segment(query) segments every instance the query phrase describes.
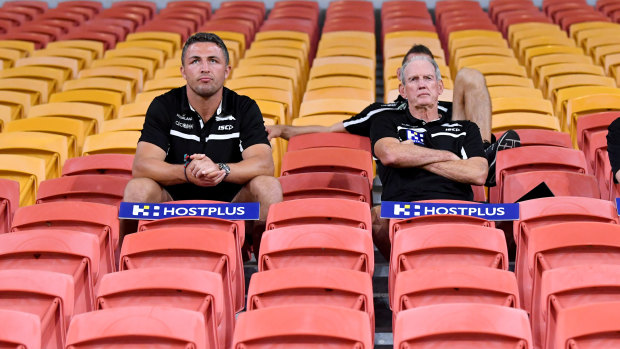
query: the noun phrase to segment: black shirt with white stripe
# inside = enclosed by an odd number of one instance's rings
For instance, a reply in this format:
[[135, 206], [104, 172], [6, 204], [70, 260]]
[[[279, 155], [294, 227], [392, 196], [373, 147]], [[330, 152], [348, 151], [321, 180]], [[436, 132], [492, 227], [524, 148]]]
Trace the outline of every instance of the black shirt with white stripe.
[[[407, 108], [407, 100], [399, 95], [395, 101], [391, 103], [373, 103], [371, 104], [358, 114], [348, 119], [343, 121], [343, 124], [348, 133], [366, 137], [370, 137], [370, 130], [374, 117], [385, 111], [394, 110], [403, 110]], [[438, 106], [439, 110], [441, 111], [450, 119], [452, 115], [452, 102], [439, 101]]]
[[[378, 140], [387, 137], [395, 138], [401, 141], [411, 140], [418, 146], [434, 149], [450, 151], [462, 159], [466, 159], [474, 157], [484, 157], [483, 146], [479, 129], [475, 123], [468, 121], [450, 121], [445, 113], [439, 110], [441, 117], [437, 120], [429, 122], [414, 118], [407, 109], [382, 111], [373, 121], [370, 134], [373, 149]], [[412, 201], [438, 199], [473, 200], [471, 185], [457, 182], [417, 167], [407, 168], [397, 168], [384, 166], [377, 159], [377, 171], [383, 185], [382, 200], [389, 201]]]
[[[166, 153], [165, 162], [172, 164], [184, 164], [184, 155], [205, 154], [214, 162], [235, 163], [242, 161], [242, 151], [256, 144], [269, 144], [261, 113], [255, 101], [246, 96], [242, 96], [224, 87], [222, 101], [215, 114], [205, 124], [200, 116], [189, 104], [185, 86], [171, 90], [155, 98], [148, 108], [140, 140], [151, 143], [163, 149]], [[214, 187], [201, 187], [188, 183], [179, 184], [165, 187], [175, 200], [195, 199], [229, 201], [237, 194], [242, 185], [227, 182], [223, 182]]]

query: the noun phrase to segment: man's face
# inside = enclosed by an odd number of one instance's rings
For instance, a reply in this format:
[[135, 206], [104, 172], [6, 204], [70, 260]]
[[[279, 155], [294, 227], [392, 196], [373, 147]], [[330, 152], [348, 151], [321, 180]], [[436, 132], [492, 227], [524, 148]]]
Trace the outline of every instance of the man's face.
[[226, 63], [224, 54], [221, 48], [214, 43], [210, 42], [199, 42], [191, 45], [187, 49], [184, 61], [181, 70], [183, 78], [187, 81], [187, 85], [192, 92], [197, 95], [206, 98], [210, 97], [220, 90], [229, 74], [231, 68]]
[[435, 73], [435, 68], [431, 62], [424, 60], [414, 60], [409, 63], [403, 73], [405, 74], [405, 85], [400, 84], [399, 89], [401, 96], [407, 99], [410, 107], [432, 107], [436, 105], [439, 97], [443, 91], [443, 83], [437, 80]]

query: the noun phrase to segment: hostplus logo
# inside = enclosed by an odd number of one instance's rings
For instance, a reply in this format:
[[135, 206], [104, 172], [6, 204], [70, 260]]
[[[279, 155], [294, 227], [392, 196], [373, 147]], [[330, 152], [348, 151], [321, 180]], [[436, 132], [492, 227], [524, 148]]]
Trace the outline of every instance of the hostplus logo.
[[[137, 216], [150, 217], [152, 213], [152, 217], [158, 217], [160, 216], [159, 209], [160, 211], [160, 206], [156, 205], [143, 205], [135, 204], [132, 211], [133, 215]], [[152, 212], [151, 210], [152, 207]]]
[[416, 217], [421, 215], [420, 210], [420, 205], [414, 205], [414, 210], [415, 211], [411, 212], [411, 207], [412, 205], [408, 204], [401, 205], [399, 204], [395, 204], [394, 207], [394, 215], [400, 216], [404, 216], [408, 217], [412, 216]]

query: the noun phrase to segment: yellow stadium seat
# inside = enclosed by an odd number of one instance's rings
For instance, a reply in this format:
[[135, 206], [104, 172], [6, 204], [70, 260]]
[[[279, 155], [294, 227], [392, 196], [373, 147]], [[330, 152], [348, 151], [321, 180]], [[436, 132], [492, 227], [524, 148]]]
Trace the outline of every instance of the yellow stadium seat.
[[134, 92], [135, 89], [133, 85], [132, 81], [121, 78], [105, 77], [89, 77], [66, 81], [63, 86], [63, 91], [77, 90], [90, 89], [114, 91], [122, 94], [122, 103], [131, 103], [135, 97]]
[[102, 42], [90, 40], [59, 40], [47, 44], [46, 48], [74, 48], [85, 49], [91, 51], [93, 59], [98, 59], [102, 57], [104, 52], [104, 45]]
[[133, 87], [132, 95], [135, 96], [137, 92], [142, 90], [144, 79], [143, 72], [140, 68], [121, 66], [102, 66], [102, 67], [86, 69], [80, 71], [79, 78], [100, 77], [105, 77], [120, 78], [131, 82]]
[[492, 109], [492, 113], [493, 115], [512, 112], [527, 112], [536, 113], [553, 116], [554, 115], [552, 106], [550, 101], [541, 98], [519, 97], [499, 97], [491, 99]]
[[618, 93], [619, 89], [614, 87], [600, 86], [577, 86], [562, 89], [557, 91], [556, 93], [554, 109], [556, 110], [556, 114], [560, 120], [560, 124], [564, 132], [568, 131], [567, 127], [565, 128], [566, 120], [566, 102], [570, 99], [576, 98], [587, 95], [598, 94], [609, 94]]
[[537, 113], [517, 112], [513, 113], [507, 113], [497, 114], [492, 116], [492, 132], [504, 132], [511, 129], [545, 129], [549, 130], [560, 131], [559, 120], [553, 116], [542, 115]]
[[172, 78], [154, 79], [150, 80], [145, 83], [143, 91], [146, 92], [154, 90], [171, 89], [179, 87], [186, 85], [186, 80], [181, 77], [170, 77]]
[[579, 47], [573, 46], [551, 45], [546, 45], [544, 46], [537, 46], [526, 49], [523, 57], [523, 61], [526, 66], [529, 66], [532, 58], [538, 56], [553, 54], [565, 53], [574, 54], [579, 54], [583, 55], [584, 53], [583, 49]]
[[492, 63], [482, 63], [469, 66], [469, 68], [474, 69], [480, 71], [483, 75], [487, 76], [494, 75], [503, 75], [523, 77], [527, 77], [527, 73], [524, 67], [520, 65], [516, 64]]
[[494, 86], [488, 88], [489, 94], [491, 98], [506, 97], [520, 97], [539, 98], [543, 98], [542, 92], [539, 89], [527, 87], [513, 86]]
[[153, 100], [155, 98], [165, 93], [160, 90], [154, 90], [150, 91], [138, 93], [135, 99], [135, 103], [144, 104], [142, 103], [150, 104]]
[[5, 132], [0, 135], [0, 154], [26, 155], [36, 157], [45, 160], [45, 175], [47, 179], [56, 178], [60, 176], [65, 161], [68, 157], [69, 150], [67, 137], [61, 135], [41, 132]]
[[569, 30], [571, 38], [576, 38], [579, 32], [583, 30], [587, 30], [597, 28], [609, 28], [616, 27], [619, 25], [611, 22], [593, 21], [587, 21], [589, 22], [576, 23], [570, 26]]
[[331, 98], [334, 96], [338, 96], [339, 98], [343, 98], [361, 100], [366, 100], [369, 104], [375, 101], [375, 95], [370, 91], [365, 89], [361, 89], [352, 87], [327, 87], [325, 88], [312, 90], [310, 91], [306, 91], [304, 95], [303, 102], [308, 101], [320, 99], [326, 99]]
[[479, 46], [466, 47], [457, 49], [454, 56], [450, 57], [450, 65], [452, 66], [458, 64], [459, 59], [472, 56], [487, 55], [492, 55], [510, 57], [514, 57], [514, 53], [511, 49], [506, 47], [488, 46], [484, 46]]
[[108, 90], [92, 89], [82, 89], [78, 90], [72, 90], [55, 93], [50, 96], [50, 103], [63, 102], [84, 102], [104, 106], [106, 110], [107, 119], [114, 118], [122, 102], [123, 97], [122, 93]]
[[103, 128], [102, 132], [123, 131], [141, 131], [143, 127], [145, 117], [136, 116], [134, 117], [122, 118], [104, 121]]
[[165, 52], [161, 50], [147, 47], [125, 47], [123, 48], [116, 48], [111, 50], [107, 50], [104, 55], [104, 59], [117, 58], [136, 58], [145, 59], [152, 62], [152, 64], [148, 70], [152, 73], [158, 68], [163, 66], [165, 59]]
[[70, 48], [47, 48], [39, 50], [36, 50], [31, 53], [31, 56], [37, 57], [52, 56], [65, 57], [78, 60], [78, 69], [88, 68], [93, 60], [93, 55], [92, 51], [86, 49], [74, 48]]
[[17, 40], [0, 40], [0, 48], [8, 48], [18, 50], [22, 52], [23, 52], [24, 56], [28, 56], [31, 52], [35, 50], [35, 45], [33, 42]]
[[16, 120], [8, 123], [5, 128], [5, 132], [41, 132], [61, 135], [67, 137], [68, 153], [69, 158], [81, 155], [81, 148], [85, 138], [88, 134], [87, 125], [79, 120], [65, 117], [45, 117], [43, 118], [31, 118]]
[[286, 124], [285, 104], [278, 102], [257, 99], [256, 102], [260, 110], [264, 120], [267, 122], [267, 120], [271, 120], [272, 124]]
[[116, 131], [112, 132], [106, 132], [88, 136], [85, 142], [82, 155], [87, 155], [107, 153], [134, 154], [140, 134], [140, 131]]
[[154, 61], [146, 58], [126, 57], [116, 57], [112, 58], [103, 58], [92, 62], [91, 68], [95, 68], [109, 66], [114, 66], [129, 67], [138, 68], [142, 70], [143, 75], [142, 77], [143, 81], [148, 79], [152, 79], [154, 71], [155, 63]]
[[3, 62], [2, 67], [4, 69], [9, 68], [13, 66], [15, 61], [25, 56], [25, 52], [14, 49], [8, 48], [0, 48], [0, 58]]
[[572, 54], [560, 53], [558, 54], [552, 54], [537, 56], [532, 58], [528, 67], [528, 72], [531, 77], [539, 77], [539, 72], [541, 67], [548, 65], [563, 63], [587, 63], [592, 64], [593, 62], [591, 57], [586, 55], [580, 54]]
[[19, 182], [20, 186], [20, 197], [19, 206], [23, 207], [34, 204], [36, 200], [36, 195], [39, 183], [46, 179], [45, 168], [45, 160], [36, 157], [23, 155], [0, 154], [0, 178], [10, 179]]
[[361, 65], [343, 64], [333, 64], [316, 67], [312, 67], [309, 78], [311, 79], [332, 76], [352, 76], [366, 78], [375, 81], [375, 71], [369, 67]]
[[529, 87], [534, 88], [534, 83], [530, 78], [526, 77], [517, 76], [499, 75], [488, 75], [490, 76], [485, 76], [487, 87], [498, 86], [514, 86]]
[[294, 98], [292, 91], [288, 91], [270, 88], [244, 88], [242, 89], [237, 89], [235, 92], [242, 95], [246, 95], [253, 99], [258, 99], [277, 102], [285, 104], [286, 109], [286, 119], [288, 125], [298, 114], [298, 107], [297, 102]]
[[368, 102], [364, 100], [342, 99], [332, 98], [334, 99], [325, 99], [308, 101], [301, 104], [299, 115], [301, 117], [306, 117], [312, 115], [327, 114], [336, 115], [341, 114], [350, 116], [355, 115], [362, 111], [368, 104]]
[[145, 116], [149, 106], [150, 106], [151, 101], [147, 101], [145, 102], [136, 102], [128, 104], [124, 104], [120, 106], [118, 114], [118, 118], [124, 118], [140, 116]]
[[182, 43], [180, 34], [171, 32], [151, 31], [143, 32], [132, 33], [128, 34], [126, 38], [126, 42], [133, 41], [163, 41], [171, 43], [173, 46], [173, 50], [177, 50], [181, 48]]
[[0, 104], [2, 104], [10, 107], [12, 111], [11, 113], [12, 119], [16, 119], [21, 118], [28, 114], [30, 108], [36, 100], [36, 95], [26, 92], [22, 92], [10, 90], [0, 90]]
[[180, 71], [180, 63], [177, 65], [169, 66], [162, 68], [158, 69], [155, 73], [154, 79], [172, 78], [177, 77], [182, 77], [182, 75]]
[[55, 68], [31, 66], [24, 66], [22, 67], [15, 67], [4, 70], [0, 70], [0, 78], [30, 78], [39, 79], [43, 81], [48, 81], [50, 86], [51, 91], [58, 91], [66, 79], [66, 75], [64, 71]]
[[376, 58], [376, 53], [367, 48], [363, 47], [347, 46], [342, 46], [326, 47], [322, 48], [319, 44], [319, 48], [317, 52], [317, 57], [349, 56], [367, 58], [375, 60]]
[[0, 80], [0, 90], [6, 90], [29, 93], [32, 97], [32, 104], [46, 103], [51, 92], [51, 86], [54, 86], [49, 81], [32, 78], [4, 78]]
[[541, 35], [549, 36], [558, 33], [563, 33], [564, 37], [566, 37], [566, 33], [557, 25], [553, 24], [551, 25], [537, 26], [526, 29], [513, 32], [512, 36], [509, 37], [509, 42], [511, 46], [516, 49], [519, 45], [519, 42], [524, 39], [535, 37]]
[[546, 92], [547, 98], [551, 100], [553, 104], [557, 98], [558, 90], [579, 86], [600, 86], [617, 87], [614, 79], [609, 77], [585, 74], [569, 74], [567, 75], [563, 75], [552, 77], [549, 79]]
[[604, 76], [604, 72], [602, 67], [593, 64], [573, 63], [562, 63], [558, 64], [544, 66], [540, 68], [538, 77], [533, 77], [535, 82], [537, 82], [539, 89], [540, 87], [544, 92], [547, 88], [549, 78], [569, 74], [583, 74]]
[[458, 60], [456, 64], [453, 69], [452, 79], [456, 78], [456, 73], [461, 69], [465, 67], [471, 67], [480, 64], [487, 64], [492, 63], [505, 65], [510, 66], [518, 66], [519, 64], [518, 60], [514, 57], [501, 56], [495, 55], [479, 55], [475, 56], [464, 57]]
[[287, 48], [301, 51], [304, 53], [304, 57], [307, 59], [309, 53], [309, 49], [308, 45], [305, 41], [285, 39], [271, 39], [273, 40], [254, 41], [252, 44], [252, 48], [256, 48], [267, 49], [276, 47], [283, 48]]
[[[172, 43], [167, 41], [153, 40], [133, 40], [131, 41], [126, 41], [118, 43], [115, 48], [121, 49], [122, 48], [140, 48], [155, 49], [164, 53], [165, 59], [167, 59], [173, 56], [175, 52], [175, 45]], [[140, 33], [134, 33], [137, 34], [142, 34]]]
[[566, 117], [564, 126], [564, 130], [570, 133], [572, 138], [574, 147], [577, 147], [577, 133], [576, 128], [577, 120], [580, 116], [593, 113], [613, 110], [617, 111], [620, 110], [620, 89], [615, 93], [596, 93], [584, 95], [574, 98], [568, 99], [566, 103], [565, 113]]
[[76, 78], [79, 70], [79, 62], [77, 59], [62, 57], [45, 56], [37, 57], [32, 57], [21, 58], [15, 62], [15, 67], [21, 67], [25, 66], [28, 67], [32, 66], [49, 67], [53, 68], [58, 69], [64, 72], [64, 79], [72, 79]]

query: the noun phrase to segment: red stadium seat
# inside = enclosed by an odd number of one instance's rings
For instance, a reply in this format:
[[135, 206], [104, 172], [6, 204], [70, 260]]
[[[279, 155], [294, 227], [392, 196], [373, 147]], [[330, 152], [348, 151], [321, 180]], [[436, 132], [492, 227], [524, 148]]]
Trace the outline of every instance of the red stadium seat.
[[40, 183], [37, 193], [37, 203], [61, 201], [79, 201], [99, 203], [116, 206], [119, 206], [123, 198], [125, 187], [130, 179], [125, 177], [110, 175], [74, 175], [58, 178], [45, 180]]
[[40, 320], [36, 315], [18, 311], [4, 310], [0, 309], [0, 320], [4, 326], [0, 326], [0, 345], [8, 347], [39, 348], [41, 347], [41, 325]]
[[313, 198], [333, 198], [348, 199], [372, 204], [372, 196], [368, 184], [368, 180], [364, 177], [352, 174], [327, 172], [316, 172], [312, 173], [302, 173], [279, 177], [278, 179], [282, 187], [284, 200], [286, 201], [291, 200]]

